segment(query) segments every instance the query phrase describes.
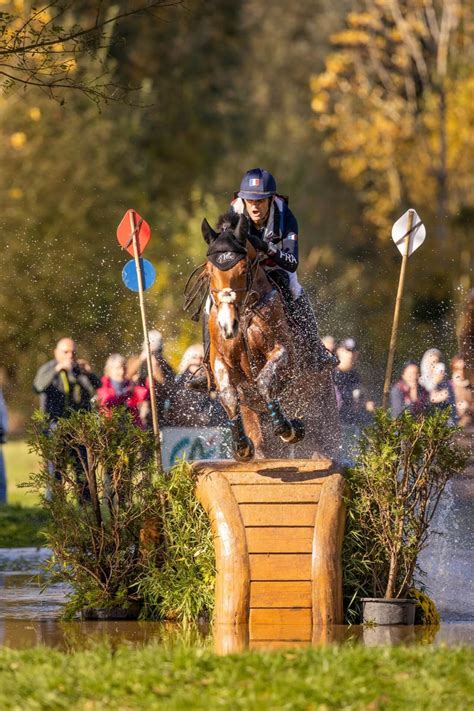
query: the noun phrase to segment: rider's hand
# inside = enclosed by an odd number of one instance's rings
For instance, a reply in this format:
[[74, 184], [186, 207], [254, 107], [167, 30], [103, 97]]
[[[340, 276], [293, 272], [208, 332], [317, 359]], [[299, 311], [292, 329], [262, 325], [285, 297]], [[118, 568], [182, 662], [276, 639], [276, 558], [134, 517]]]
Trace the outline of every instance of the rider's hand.
[[255, 235], [249, 235], [248, 239], [256, 250], [266, 253], [268, 253], [268, 244], [263, 240], [257, 236]]

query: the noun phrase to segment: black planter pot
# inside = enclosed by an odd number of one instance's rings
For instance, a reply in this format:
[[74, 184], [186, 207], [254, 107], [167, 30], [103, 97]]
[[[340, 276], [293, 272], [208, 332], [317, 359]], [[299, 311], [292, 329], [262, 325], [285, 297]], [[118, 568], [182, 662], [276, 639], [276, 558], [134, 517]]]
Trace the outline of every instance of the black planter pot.
[[364, 624], [370, 623], [378, 625], [413, 625], [415, 618], [416, 600], [408, 599], [362, 598], [362, 618]]
[[140, 614], [141, 606], [137, 603], [133, 603], [127, 607], [93, 608], [86, 608], [81, 611], [81, 620], [136, 620]]

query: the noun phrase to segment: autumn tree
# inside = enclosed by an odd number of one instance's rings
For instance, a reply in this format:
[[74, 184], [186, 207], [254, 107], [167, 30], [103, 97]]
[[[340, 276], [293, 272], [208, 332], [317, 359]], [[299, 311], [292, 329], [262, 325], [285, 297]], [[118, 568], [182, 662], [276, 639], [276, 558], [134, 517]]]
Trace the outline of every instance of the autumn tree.
[[[7, 7], [0, 14], [0, 84], [4, 91], [11, 91], [20, 87], [41, 89], [52, 98], [64, 101], [64, 90], [80, 91], [95, 102], [123, 100], [132, 91], [137, 88], [120, 82], [112, 75], [107, 61], [111, 46], [123, 39], [121, 32], [126, 20], [146, 15], [149, 22], [155, 22], [163, 18], [159, 11], [181, 4], [181, 0], [134, 0], [130, 2], [90, 2], [82, 0], [44, 0], [38, 4], [24, 0], [1, 3]], [[88, 71], [84, 71], [81, 61], [83, 57], [94, 58], [94, 66], [87, 62]]]
[[473, 55], [474, 23], [472, 5], [462, 0], [359, 0], [354, 11], [347, 14], [344, 29], [331, 36], [333, 50], [326, 58], [324, 70], [311, 80], [316, 127], [326, 135], [325, 146], [332, 164], [346, 181], [355, 187], [365, 207], [365, 216], [377, 227], [380, 234], [387, 235], [390, 221], [395, 211], [408, 202], [414, 203], [435, 221], [438, 236], [446, 237], [449, 218], [474, 201], [474, 180], [471, 167], [474, 154], [474, 106], [472, 100], [474, 89]]

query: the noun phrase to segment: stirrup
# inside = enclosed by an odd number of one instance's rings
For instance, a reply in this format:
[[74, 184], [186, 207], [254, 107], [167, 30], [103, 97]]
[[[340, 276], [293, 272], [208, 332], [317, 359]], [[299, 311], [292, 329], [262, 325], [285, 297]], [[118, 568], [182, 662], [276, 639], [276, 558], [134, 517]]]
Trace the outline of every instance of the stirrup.
[[210, 388], [210, 377], [209, 372], [207, 366], [203, 364], [198, 369], [192, 376], [187, 383], [186, 387], [194, 391], [209, 392]]

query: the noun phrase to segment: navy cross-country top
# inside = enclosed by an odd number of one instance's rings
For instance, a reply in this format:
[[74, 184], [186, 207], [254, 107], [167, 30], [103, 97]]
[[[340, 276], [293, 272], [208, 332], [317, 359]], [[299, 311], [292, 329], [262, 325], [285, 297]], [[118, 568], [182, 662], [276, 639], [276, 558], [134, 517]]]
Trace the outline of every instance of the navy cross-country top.
[[[296, 219], [283, 198], [275, 196], [272, 201], [266, 225], [259, 229], [252, 220], [248, 220], [250, 233], [271, 245], [268, 255], [260, 262], [266, 270], [281, 268], [290, 273], [295, 272], [298, 266], [298, 225]], [[241, 215], [245, 209], [244, 200], [237, 198], [231, 202], [231, 209]]]

